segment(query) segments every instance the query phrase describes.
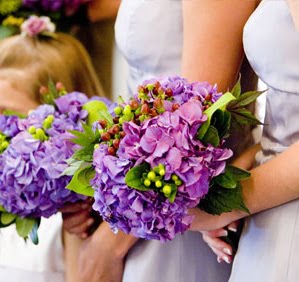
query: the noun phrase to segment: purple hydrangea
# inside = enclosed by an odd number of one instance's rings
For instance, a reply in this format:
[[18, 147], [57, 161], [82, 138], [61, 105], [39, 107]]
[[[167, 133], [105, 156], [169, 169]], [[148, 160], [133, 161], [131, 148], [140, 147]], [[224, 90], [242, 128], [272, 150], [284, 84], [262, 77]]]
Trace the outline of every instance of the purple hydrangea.
[[19, 132], [20, 132], [19, 125], [19, 117], [12, 115], [13, 116], [0, 115], [0, 133], [1, 133], [10, 138], [14, 136]]
[[[57, 109], [49, 105], [43, 105], [31, 112], [27, 118], [19, 121], [20, 132], [12, 138], [9, 146], [0, 156], [0, 203], [8, 212], [26, 217], [48, 217], [55, 213], [67, 202], [74, 202], [86, 198], [65, 188], [70, 181], [71, 177], [61, 175], [67, 167], [66, 160], [72, 156], [77, 146], [69, 140], [72, 136], [67, 130], [81, 130], [81, 121], [85, 119], [87, 115], [86, 111], [82, 109], [83, 104], [89, 100], [84, 94], [75, 92], [56, 99]], [[42, 128], [45, 120], [49, 115], [53, 115], [54, 119], [50, 128], [44, 130], [47, 135], [47, 140], [43, 141], [35, 138], [27, 130], [32, 127]], [[9, 126], [4, 129], [8, 130]]]
[[23, 0], [23, 5], [24, 7], [36, 10], [40, 10], [46, 12], [58, 12], [63, 10], [66, 15], [68, 16], [72, 15], [78, 10], [81, 5], [89, 1], [81, 0]]
[[[178, 77], [159, 80], [163, 89], [170, 88], [173, 93], [173, 100], [168, 103], [177, 103], [181, 106], [177, 110], [173, 111], [171, 106], [159, 115], [146, 120], [139, 125], [132, 121], [123, 123], [123, 129], [125, 136], [121, 141], [116, 156], [108, 155], [108, 148], [106, 144], [101, 144], [99, 148], [95, 150], [93, 161], [96, 173], [91, 183], [95, 190], [95, 202], [93, 206], [112, 227], [145, 239], [156, 239], [162, 241], [172, 240], [177, 233], [182, 233], [189, 228], [192, 218], [188, 213], [188, 209], [197, 206], [200, 201], [208, 192], [212, 178], [224, 172], [227, 160], [232, 156], [232, 151], [221, 146], [215, 147], [203, 143], [196, 138], [198, 130], [207, 119], [203, 112], [204, 110], [203, 102], [206, 96], [210, 94], [209, 101], [215, 102], [222, 95], [217, 92], [217, 88], [205, 83], [190, 83], [186, 80]], [[126, 173], [132, 168], [145, 162], [153, 169], [162, 164], [165, 169], [164, 181], [170, 181], [173, 175], [177, 175], [182, 182], [179, 186], [174, 202], [170, 201], [159, 189], [146, 191], [141, 191], [128, 187], [125, 182]], [[144, 81], [144, 85], [158, 81], [156, 80]]]

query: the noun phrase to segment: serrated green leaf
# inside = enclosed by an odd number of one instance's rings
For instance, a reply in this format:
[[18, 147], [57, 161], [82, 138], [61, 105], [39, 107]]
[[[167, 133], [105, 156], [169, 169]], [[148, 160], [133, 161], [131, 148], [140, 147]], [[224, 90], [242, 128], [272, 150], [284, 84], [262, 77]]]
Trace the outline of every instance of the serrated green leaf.
[[235, 189], [226, 189], [216, 185], [210, 188], [209, 192], [204, 199], [201, 200], [198, 207], [208, 213], [215, 215], [219, 215], [225, 212], [230, 212], [234, 210], [241, 210], [250, 213], [244, 203], [242, 193], [242, 188], [239, 183]]
[[149, 164], [145, 163], [141, 164], [141, 165], [134, 167], [128, 171], [125, 177], [125, 183], [130, 187], [136, 189], [140, 191], [146, 191], [151, 190], [151, 188], [146, 186], [142, 183], [142, 177], [143, 173], [149, 171], [150, 167]]
[[240, 109], [235, 109], [231, 111], [232, 117], [234, 119], [239, 123], [241, 124], [258, 125], [263, 125], [263, 123], [258, 120], [251, 112], [244, 108], [238, 108]]
[[226, 167], [226, 171], [237, 181], [239, 181], [247, 179], [251, 176], [251, 174], [250, 172], [239, 168], [231, 165], [227, 165]]
[[105, 103], [102, 102], [97, 100], [92, 100], [94, 101], [87, 102], [84, 106], [83, 104], [83, 109], [87, 111], [88, 113], [87, 123], [88, 125], [92, 125], [95, 122], [101, 120], [106, 120], [109, 126], [113, 124], [113, 119], [111, 115], [109, 114], [108, 109]]
[[237, 99], [241, 94], [241, 74], [240, 74], [237, 82], [231, 91], [231, 94], [235, 96]]
[[7, 212], [2, 212], [1, 215], [1, 223], [4, 225], [8, 225], [14, 222], [17, 216], [17, 215], [12, 214]]
[[210, 125], [206, 133], [201, 141], [203, 141], [205, 143], [211, 144], [212, 146], [217, 147], [220, 143], [220, 139], [218, 133], [218, 131], [214, 126]]
[[23, 238], [27, 238], [32, 229], [33, 228], [36, 221], [36, 219], [30, 218], [25, 218], [17, 217], [16, 220], [16, 229], [19, 236]]
[[80, 160], [72, 159], [72, 162], [68, 162], [68, 166], [63, 172], [61, 175], [62, 176], [66, 175], [69, 176], [73, 176], [77, 170], [81, 168], [84, 163], [84, 161]]
[[222, 187], [229, 189], [233, 189], [237, 187], [238, 182], [226, 171], [226, 173], [221, 174], [214, 178], [214, 182], [221, 186]]
[[81, 168], [77, 171], [76, 172], [72, 178], [72, 179], [66, 188], [79, 194], [81, 194], [87, 196], [93, 197], [94, 193], [94, 191], [90, 184], [91, 179], [94, 177], [95, 172], [93, 167], [89, 166]]
[[266, 91], [250, 91], [240, 95], [237, 99], [232, 101], [228, 104], [227, 109], [229, 110], [246, 106], [255, 101], [259, 96], [265, 92]]

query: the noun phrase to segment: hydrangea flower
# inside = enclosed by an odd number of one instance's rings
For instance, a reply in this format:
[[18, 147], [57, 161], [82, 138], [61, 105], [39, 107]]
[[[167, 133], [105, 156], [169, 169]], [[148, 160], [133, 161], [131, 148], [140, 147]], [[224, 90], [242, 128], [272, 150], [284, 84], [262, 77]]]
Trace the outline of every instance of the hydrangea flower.
[[[73, 92], [57, 99], [56, 102], [56, 107], [49, 105], [43, 105], [31, 112], [26, 119], [16, 121], [16, 118], [0, 116], [0, 125], [1, 131], [8, 134], [12, 132], [14, 133], [8, 147], [0, 156], [0, 204], [9, 212], [24, 217], [48, 217], [54, 214], [67, 202], [74, 202], [86, 198], [65, 188], [70, 181], [71, 177], [61, 175], [67, 167], [66, 160], [71, 157], [77, 147], [69, 140], [72, 136], [67, 130], [81, 130], [81, 123], [87, 116], [87, 112], [82, 109], [83, 104], [87, 102], [88, 98], [83, 93]], [[5, 120], [6, 126], [2, 121]]]

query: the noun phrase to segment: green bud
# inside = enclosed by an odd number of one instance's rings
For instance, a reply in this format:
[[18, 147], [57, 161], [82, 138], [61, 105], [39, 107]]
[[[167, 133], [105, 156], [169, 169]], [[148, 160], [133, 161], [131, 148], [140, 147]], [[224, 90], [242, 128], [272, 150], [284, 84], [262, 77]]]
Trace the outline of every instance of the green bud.
[[173, 174], [171, 177], [172, 180], [175, 181], [179, 179], [177, 175]]
[[3, 151], [4, 150], [9, 146], [9, 142], [5, 141], [1, 143], [1, 147]]
[[146, 118], [146, 115], [141, 115], [139, 118], [139, 119], [142, 123]]
[[152, 181], [155, 181], [156, 177], [156, 175], [154, 171], [151, 171], [147, 174], [147, 178]]
[[47, 119], [43, 121], [43, 127], [45, 130], [50, 128], [52, 124], [53, 123], [49, 122]]
[[115, 109], [114, 107], [114, 112], [116, 115], [120, 115], [122, 112], [122, 108], [120, 107], [116, 107]]
[[144, 185], [147, 187], [149, 187], [151, 185], [151, 181], [149, 179], [145, 179], [144, 181]]
[[54, 115], [50, 115], [45, 119], [52, 123], [54, 120]]
[[150, 91], [152, 91], [154, 89], [155, 85], [153, 84], [149, 84], [145, 87]]
[[175, 183], [176, 186], [178, 186], [182, 185], [182, 181], [180, 180], [176, 180]]
[[33, 126], [30, 126], [28, 130], [29, 133], [31, 134], [35, 134], [36, 130], [37, 129]]
[[39, 128], [37, 129], [36, 130], [35, 136], [34, 134], [35, 139], [38, 139], [42, 141], [46, 140], [45, 131], [44, 133], [43, 129]]
[[164, 174], [166, 173], [164, 168], [160, 168], [162, 169], [159, 169], [159, 174], [162, 176], [166, 175]]
[[120, 117], [119, 120], [119, 124], [121, 124], [122, 126], [123, 122], [125, 122], [125, 119], [122, 117]]
[[99, 144], [95, 144], [94, 147], [94, 149], [98, 149], [99, 148]]
[[170, 195], [172, 190], [170, 185], [165, 185], [162, 189], [163, 192], [165, 196], [169, 196]]
[[126, 115], [130, 115], [131, 113], [131, 109], [130, 105], [126, 105], [123, 111], [123, 114]]
[[159, 180], [158, 179], [155, 183], [155, 185], [157, 188], [161, 188], [162, 186], [162, 182]]

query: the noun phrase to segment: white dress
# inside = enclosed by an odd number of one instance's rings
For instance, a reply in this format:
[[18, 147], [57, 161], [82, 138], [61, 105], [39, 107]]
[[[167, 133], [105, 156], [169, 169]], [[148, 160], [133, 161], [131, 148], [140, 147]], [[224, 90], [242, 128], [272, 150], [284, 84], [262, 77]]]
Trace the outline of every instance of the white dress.
[[14, 226], [0, 229], [0, 282], [64, 282], [64, 266], [62, 240], [61, 241], [62, 222], [61, 215], [57, 214], [48, 219], [42, 219], [38, 232], [40, 241], [38, 245], [34, 245], [29, 240], [25, 243], [23, 239], [18, 236]]
[[[299, 32], [295, 28], [286, 0], [266, 1], [264, 0], [250, 18], [244, 29], [244, 45], [246, 54], [253, 68], [259, 76], [267, 85], [269, 90], [267, 94], [265, 124], [262, 139], [262, 150], [256, 157], [258, 163], [264, 163], [285, 150], [292, 144], [299, 140]], [[299, 199], [255, 215], [248, 219], [242, 234], [237, 255], [234, 262], [230, 282], [299, 282]]]
[[[137, 85], [145, 79], [160, 75], [167, 75], [180, 74], [183, 38], [182, 7], [182, 1], [166, 0], [122, 0], [116, 24], [116, 40], [119, 47], [129, 65], [129, 77], [128, 81], [129, 91], [132, 95]], [[224, 263], [218, 264], [215, 256], [203, 241], [200, 234], [188, 231], [183, 235], [179, 235], [172, 241], [164, 244], [157, 241], [139, 241], [128, 254], [125, 267], [123, 282], [227, 282], [230, 272], [230, 266]]]

